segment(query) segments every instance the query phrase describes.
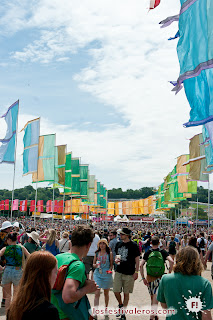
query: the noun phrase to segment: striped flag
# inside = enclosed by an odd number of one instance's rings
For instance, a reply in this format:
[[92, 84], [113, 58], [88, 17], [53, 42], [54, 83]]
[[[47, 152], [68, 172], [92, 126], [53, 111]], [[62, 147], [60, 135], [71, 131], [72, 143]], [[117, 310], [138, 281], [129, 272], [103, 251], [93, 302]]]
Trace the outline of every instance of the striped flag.
[[150, 0], [150, 9], [154, 9], [155, 8], [159, 5], [161, 0]]

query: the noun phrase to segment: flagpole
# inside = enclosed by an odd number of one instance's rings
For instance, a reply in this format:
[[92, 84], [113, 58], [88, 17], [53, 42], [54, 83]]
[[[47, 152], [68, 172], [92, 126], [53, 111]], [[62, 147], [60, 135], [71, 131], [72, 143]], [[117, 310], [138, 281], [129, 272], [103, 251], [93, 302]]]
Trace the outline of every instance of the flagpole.
[[17, 141], [18, 127], [18, 123], [19, 107], [19, 99], [18, 101], [18, 110], [16, 124], [16, 132], [15, 147], [14, 165], [13, 183], [12, 197], [11, 206], [11, 221], [12, 223], [13, 209], [13, 205], [14, 191], [15, 181], [16, 165], [16, 157]]
[[198, 216], [198, 197], [197, 199], [197, 206], [196, 219], [196, 233], [197, 235], [197, 230]]
[[39, 145], [40, 129], [40, 117], [39, 120], [39, 133], [38, 142], [38, 146], [37, 161], [37, 173], [36, 188], [35, 199], [35, 203], [34, 218], [34, 227], [36, 227], [36, 220], [37, 204], [37, 191], [38, 175], [38, 167], [39, 151]]
[[54, 195], [55, 197], [54, 193], [55, 185], [54, 187], [55, 183], [55, 165], [56, 151], [56, 135], [55, 133], [55, 138], [54, 153], [54, 175], [53, 190], [53, 198], [52, 213], [52, 225], [53, 227], [54, 217], [53, 218], [54, 211]]
[[70, 230], [71, 232], [71, 227], [72, 213], [72, 193], [71, 195], [71, 207], [70, 220]]
[[65, 197], [65, 193], [64, 191], [63, 198], [63, 204], [62, 217], [62, 228], [63, 226], [63, 222], [64, 218], [63, 220], [64, 216], [64, 209]]
[[208, 236], [209, 236], [210, 222], [210, 180], [209, 178], [208, 185]]

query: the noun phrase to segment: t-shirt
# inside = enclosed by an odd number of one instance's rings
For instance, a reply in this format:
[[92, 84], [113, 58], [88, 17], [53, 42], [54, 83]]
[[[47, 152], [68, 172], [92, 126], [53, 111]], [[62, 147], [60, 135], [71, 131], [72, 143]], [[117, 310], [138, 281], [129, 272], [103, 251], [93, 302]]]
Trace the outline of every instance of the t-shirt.
[[6, 265], [10, 266], [21, 267], [22, 265], [22, 250], [21, 246], [17, 245], [10, 245], [6, 247], [4, 255], [6, 260]]
[[[56, 258], [58, 262], [58, 268], [59, 268], [63, 265], [67, 265], [73, 260], [79, 260], [77, 261], [72, 263], [69, 267], [67, 278], [73, 279], [79, 281], [79, 287], [83, 287], [85, 283], [86, 280], [85, 267], [84, 263], [80, 260], [77, 254], [72, 253], [64, 253], [62, 254], [57, 254]], [[56, 298], [52, 292], [51, 301], [57, 308], [59, 313], [59, 315], [60, 319], [64, 319], [68, 316], [59, 308], [57, 299]]]
[[[207, 245], [207, 240], [203, 237], [200, 238], [199, 237], [197, 241], [200, 249], [200, 250], [205, 251], [206, 243]], [[204, 240], [204, 244], [203, 247], [200, 247], [200, 245], [202, 238]]]
[[24, 246], [28, 251], [30, 254], [34, 252], [34, 251], [38, 251], [41, 250], [41, 247], [35, 244], [27, 242], [27, 243], [24, 244]]
[[158, 248], [156, 249], [150, 249], [145, 253], [144, 254], [143, 258], [146, 262], [147, 261], [149, 256], [151, 252], [156, 251], [160, 251], [164, 260], [165, 263], [166, 259], [169, 255], [167, 251], [163, 249], [162, 250]]
[[95, 256], [95, 253], [98, 248], [97, 247], [98, 242], [100, 239], [100, 238], [96, 233], [95, 236], [88, 252], [87, 256]]
[[[200, 297], [200, 299], [203, 304], [202, 310], [207, 310], [213, 308], [213, 301], [212, 290], [210, 282], [206, 279], [200, 276], [196, 275], [184, 275], [180, 273], [171, 273], [163, 276], [160, 282], [157, 298], [158, 302], [166, 303], [168, 308], [176, 309], [177, 313], [174, 315], [167, 316], [168, 319], [175, 320], [179, 320], [202, 319], [202, 315], [200, 311], [198, 314], [198, 318], [196, 318], [196, 313], [190, 311], [187, 307], [187, 300], [194, 297]], [[191, 306], [190, 300], [188, 303]]]
[[44, 302], [35, 308], [30, 311], [25, 312], [22, 318], [22, 320], [45, 320], [49, 319], [54, 320], [59, 320], [59, 314], [57, 309], [54, 305], [47, 301], [44, 301]]
[[121, 255], [121, 260], [120, 265], [117, 265], [117, 267], [116, 271], [123, 274], [129, 275], [133, 275], [135, 272], [135, 258], [141, 255], [137, 244], [132, 241], [130, 241], [125, 243], [123, 242], [118, 242], [115, 249], [116, 255]]

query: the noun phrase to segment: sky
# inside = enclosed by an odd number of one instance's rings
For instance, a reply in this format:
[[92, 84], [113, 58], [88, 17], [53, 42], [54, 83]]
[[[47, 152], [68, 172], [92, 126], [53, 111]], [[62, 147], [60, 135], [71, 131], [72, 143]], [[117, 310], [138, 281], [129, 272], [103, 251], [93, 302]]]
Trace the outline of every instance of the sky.
[[[168, 38], [176, 34], [179, 25], [175, 22], [168, 28], [160, 28], [159, 22], [169, 16], [176, 15], [180, 9], [180, 0], [162, 0], [160, 5], [154, 10], [148, 11], [149, 0], [30, 0], [0, 0], [0, 116], [4, 113], [10, 105], [19, 99], [20, 104], [18, 126], [19, 133], [27, 121], [41, 116], [41, 135], [56, 133], [56, 144], [67, 144], [67, 150], [72, 151], [73, 157], [81, 157], [81, 164], [89, 164], [89, 171], [107, 188], [138, 189], [142, 187], [156, 187], [162, 183], [164, 177], [174, 168], [178, 156], [189, 152], [189, 139], [194, 135], [201, 132], [201, 127], [184, 128], [182, 124], [189, 120], [190, 108], [183, 89], [177, 96], [171, 91], [172, 87], [169, 81], [178, 79], [179, 73], [179, 65], [176, 50], [178, 40], [168, 41]], [[16, 170], [14, 186], [18, 188], [31, 184], [31, 175], [22, 177], [23, 132], [18, 134]], [[0, 189], [13, 189], [14, 165], [0, 164]], [[4, 137], [6, 127], [3, 119], [0, 119], [0, 138]], [[39, 187], [47, 186], [42, 182]]]

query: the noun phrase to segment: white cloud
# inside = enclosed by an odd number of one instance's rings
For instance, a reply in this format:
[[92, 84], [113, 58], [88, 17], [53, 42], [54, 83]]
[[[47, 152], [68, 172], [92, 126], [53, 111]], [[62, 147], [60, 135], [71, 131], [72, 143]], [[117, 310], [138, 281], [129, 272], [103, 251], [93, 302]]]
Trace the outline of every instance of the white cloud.
[[[118, 125], [105, 127], [101, 132], [97, 130], [92, 131], [82, 130], [77, 127], [62, 126], [51, 123], [47, 119], [42, 122], [42, 134], [57, 132], [57, 143], [66, 143], [75, 156], [81, 156], [83, 162], [90, 164], [93, 173], [108, 187], [138, 188], [142, 186], [156, 186], [161, 183], [163, 178], [175, 166], [175, 157], [188, 151], [189, 138], [200, 131], [200, 128], [183, 129], [182, 124], [188, 120], [189, 107], [183, 91], [176, 97], [171, 91], [172, 87], [168, 84], [168, 80], [174, 80], [178, 77], [179, 69], [175, 47], [177, 42], [166, 41], [170, 36], [176, 33], [177, 25], [171, 26], [168, 30], [159, 28], [158, 22], [170, 15], [176, 14], [179, 9], [179, 0], [163, 1], [158, 8], [148, 13], [148, 1], [134, 0], [101, 0], [59, 0], [43, 0], [32, 3], [27, 16], [20, 3], [20, 7], [15, 18], [14, 32], [28, 28], [37, 30], [41, 37], [28, 44], [23, 50], [14, 52], [13, 57], [24, 62], [29, 60], [48, 64], [54, 61], [66, 61], [81, 48], [85, 48], [91, 57], [90, 64], [74, 77], [81, 89], [88, 92], [105, 105], [106, 109], [110, 104], [129, 124], [125, 126]], [[88, 47], [91, 43], [95, 43], [93, 49]], [[11, 10], [8, 10], [7, 17], [11, 15]], [[22, 120], [30, 116], [22, 115]], [[21, 17], [25, 23], [20, 23]]]

